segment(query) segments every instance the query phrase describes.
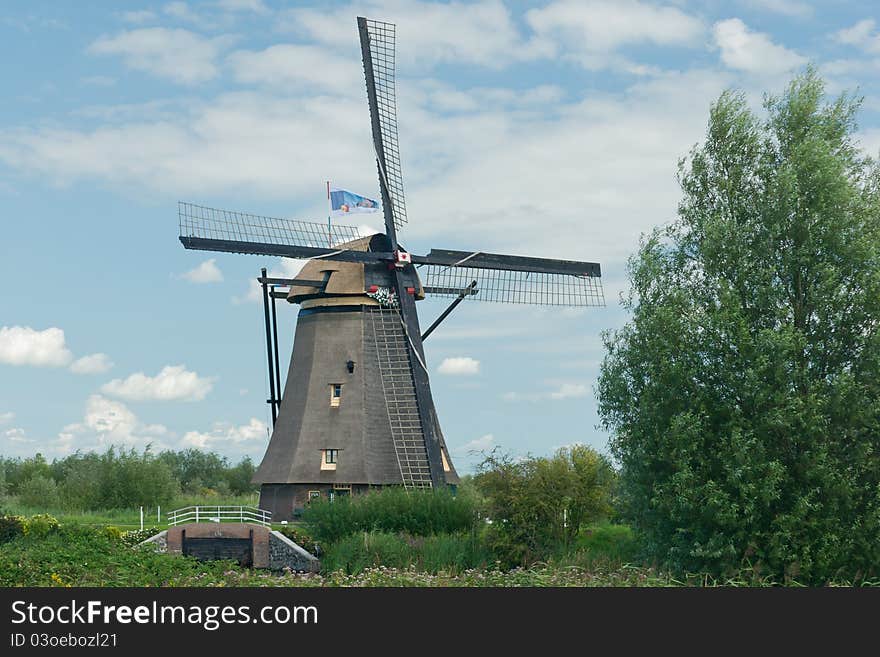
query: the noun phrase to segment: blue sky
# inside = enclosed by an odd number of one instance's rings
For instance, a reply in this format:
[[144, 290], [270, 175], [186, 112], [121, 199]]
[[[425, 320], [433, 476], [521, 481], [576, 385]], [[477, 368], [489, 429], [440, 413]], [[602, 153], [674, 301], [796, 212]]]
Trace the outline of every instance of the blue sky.
[[[277, 273], [294, 273], [298, 264], [259, 257], [187, 252], [177, 242], [177, 200], [320, 222], [325, 216], [324, 180], [374, 198], [378, 195], [355, 20], [359, 14], [397, 23], [399, 123], [409, 222], [401, 239], [416, 254], [435, 248], [491, 251], [602, 262], [608, 306], [583, 312], [465, 302], [425, 344], [435, 399], [454, 462], [467, 473], [478, 459], [473, 452], [498, 446], [515, 454], [544, 454], [577, 441], [605, 450], [608, 437], [599, 428], [593, 389], [603, 352], [599, 332], [620, 327], [626, 318], [617, 301], [625, 286], [625, 264], [643, 232], [676, 216], [676, 163], [703, 135], [709, 104], [727, 87], [741, 87], [757, 109], [765, 91], [779, 93], [793, 73], [813, 61], [827, 80], [830, 93], [857, 89], [865, 98], [858, 135], [867, 154], [880, 149], [880, 18], [873, 2], [558, 0], [547, 2], [282, 2], [270, 0], [72, 3], [9, 0], [0, 9], [0, 221], [0, 455], [59, 455], [111, 445], [213, 449], [232, 458], [263, 456], [268, 418], [262, 310], [252, 287], [262, 265]], [[283, 306], [279, 315], [284, 370], [292, 343], [296, 308]], [[419, 303], [423, 327], [444, 309], [445, 300]]]

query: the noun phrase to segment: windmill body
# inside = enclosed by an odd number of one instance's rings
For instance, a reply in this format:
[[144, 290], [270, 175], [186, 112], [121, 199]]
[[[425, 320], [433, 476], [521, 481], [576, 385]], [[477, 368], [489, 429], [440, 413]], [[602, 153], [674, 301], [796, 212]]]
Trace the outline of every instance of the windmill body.
[[[386, 232], [365, 237], [355, 227], [286, 220], [179, 203], [180, 241], [188, 249], [308, 259], [295, 279], [272, 279], [289, 287], [285, 299], [300, 307], [286, 384], [277, 411], [272, 393], [274, 432], [253, 481], [261, 485], [260, 505], [278, 520], [286, 519], [314, 498], [364, 491], [375, 487], [399, 485], [409, 488], [429, 488], [455, 485], [459, 481], [437, 419], [422, 342], [457, 304], [465, 300], [555, 306], [604, 306], [600, 266], [591, 262], [436, 249], [424, 255], [410, 254], [398, 242], [397, 232], [407, 221], [398, 146], [394, 70], [395, 29], [393, 24], [357, 18]], [[414, 303], [427, 297], [454, 298], [452, 305], [422, 334]], [[270, 389], [274, 386], [270, 353]], [[267, 304], [267, 343], [270, 335]]]
[[[292, 355], [277, 421], [264, 457], [253, 480], [261, 485], [260, 507], [272, 512], [275, 519], [286, 519], [314, 498], [357, 493], [381, 486], [431, 487], [433, 483], [418, 404], [412, 368], [422, 366], [411, 361], [407, 333], [392, 291], [392, 275], [386, 265], [313, 260], [307, 263], [288, 292], [287, 300], [300, 305]], [[454, 485], [459, 482], [434, 415], [432, 429], [440, 444], [443, 484]], [[384, 243], [383, 234], [344, 244], [349, 249], [369, 249], [371, 243]], [[408, 276], [413, 299], [425, 298], [421, 284], [413, 271]]]

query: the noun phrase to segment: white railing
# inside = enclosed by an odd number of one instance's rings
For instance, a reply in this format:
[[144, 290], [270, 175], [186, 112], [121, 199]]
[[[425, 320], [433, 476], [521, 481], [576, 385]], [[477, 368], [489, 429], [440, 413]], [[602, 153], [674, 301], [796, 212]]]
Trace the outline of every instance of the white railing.
[[237, 522], [241, 523], [250, 522], [266, 526], [271, 524], [271, 512], [251, 506], [188, 506], [168, 513], [168, 525], [172, 526], [181, 524], [206, 522]]

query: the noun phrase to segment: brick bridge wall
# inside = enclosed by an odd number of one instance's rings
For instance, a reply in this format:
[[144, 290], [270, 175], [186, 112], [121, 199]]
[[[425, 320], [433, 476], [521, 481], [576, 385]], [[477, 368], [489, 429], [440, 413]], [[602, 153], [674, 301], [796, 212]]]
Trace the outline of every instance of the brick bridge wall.
[[235, 539], [239, 541], [243, 539], [249, 539], [253, 531], [253, 568], [268, 568], [270, 564], [269, 549], [269, 541], [270, 531], [267, 527], [250, 523], [191, 523], [172, 527], [167, 530], [166, 543], [168, 553], [177, 554], [182, 554], [184, 532], [187, 539]]

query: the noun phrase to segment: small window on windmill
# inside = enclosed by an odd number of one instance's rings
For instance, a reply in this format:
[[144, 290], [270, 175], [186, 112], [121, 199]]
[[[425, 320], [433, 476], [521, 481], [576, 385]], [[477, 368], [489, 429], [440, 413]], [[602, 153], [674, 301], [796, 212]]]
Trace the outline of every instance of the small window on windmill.
[[336, 408], [334, 407], [339, 407], [341, 402], [342, 384], [335, 383], [337, 384], [330, 384], [330, 406]]
[[321, 463], [320, 470], [336, 470], [339, 449], [325, 449], [321, 451]]

